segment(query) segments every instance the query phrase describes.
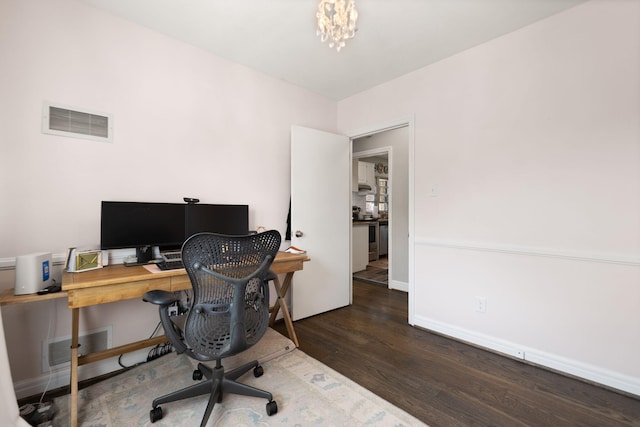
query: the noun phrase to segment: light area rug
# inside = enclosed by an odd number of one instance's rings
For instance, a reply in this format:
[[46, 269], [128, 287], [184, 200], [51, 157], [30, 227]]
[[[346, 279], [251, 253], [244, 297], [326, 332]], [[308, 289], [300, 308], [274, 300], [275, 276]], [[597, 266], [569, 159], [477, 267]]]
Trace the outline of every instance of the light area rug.
[[[292, 426], [391, 426], [396, 427], [421, 426], [425, 424], [299, 350], [285, 337], [270, 329], [265, 337], [253, 349], [222, 361], [227, 370], [253, 359], [258, 359], [264, 368], [264, 375], [256, 379], [250, 371], [238, 380], [244, 383], [270, 391], [278, 405], [278, 413], [271, 416], [266, 415], [266, 399], [226, 394], [222, 402], [216, 405], [206, 426], [254, 426], [259, 427]], [[79, 425], [83, 427], [121, 427], [150, 425], [149, 412], [154, 398], [192, 384], [191, 376], [196, 363], [186, 356], [173, 353], [81, 390], [79, 398]], [[189, 427], [199, 425], [206, 406], [207, 396], [162, 405], [164, 417], [154, 425]], [[69, 425], [68, 395], [54, 400], [59, 410], [53, 422], [56, 427]]]

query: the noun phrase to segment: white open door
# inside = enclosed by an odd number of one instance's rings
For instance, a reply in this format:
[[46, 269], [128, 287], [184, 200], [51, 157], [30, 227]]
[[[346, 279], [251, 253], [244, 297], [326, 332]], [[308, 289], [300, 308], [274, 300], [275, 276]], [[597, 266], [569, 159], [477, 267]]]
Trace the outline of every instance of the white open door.
[[350, 235], [352, 222], [351, 217], [351, 145], [348, 137], [292, 125], [291, 134], [291, 219], [292, 245], [307, 251], [311, 260], [304, 265], [304, 270], [295, 273], [293, 285], [291, 291], [293, 321], [331, 310], [349, 305], [351, 301]]

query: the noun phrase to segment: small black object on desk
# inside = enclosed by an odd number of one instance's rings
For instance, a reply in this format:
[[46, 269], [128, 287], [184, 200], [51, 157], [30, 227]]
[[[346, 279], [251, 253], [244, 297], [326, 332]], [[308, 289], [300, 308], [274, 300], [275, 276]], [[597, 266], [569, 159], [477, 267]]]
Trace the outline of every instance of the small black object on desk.
[[60, 292], [61, 290], [61, 286], [56, 284], [45, 287], [44, 289], [43, 289], [37, 292], [38, 295], [42, 295], [50, 293]]

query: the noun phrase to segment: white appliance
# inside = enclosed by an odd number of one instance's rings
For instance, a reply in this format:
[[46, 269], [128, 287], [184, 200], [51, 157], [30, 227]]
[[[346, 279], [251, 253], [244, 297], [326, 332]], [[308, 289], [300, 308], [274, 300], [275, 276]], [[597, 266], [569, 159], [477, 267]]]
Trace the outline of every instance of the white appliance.
[[14, 295], [34, 294], [50, 285], [52, 281], [51, 270], [52, 261], [51, 263], [52, 254], [43, 252], [34, 254], [24, 255], [16, 257], [15, 283], [14, 288]]

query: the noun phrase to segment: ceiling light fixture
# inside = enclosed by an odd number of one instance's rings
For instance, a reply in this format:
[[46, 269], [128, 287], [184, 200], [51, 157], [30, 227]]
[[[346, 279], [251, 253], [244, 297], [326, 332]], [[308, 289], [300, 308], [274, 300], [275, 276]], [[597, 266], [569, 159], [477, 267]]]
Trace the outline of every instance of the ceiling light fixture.
[[329, 41], [329, 48], [336, 47], [338, 52], [345, 46], [346, 40], [354, 37], [357, 30], [356, 26], [358, 15], [354, 0], [320, 0], [317, 13], [317, 35], [320, 36], [322, 42]]

